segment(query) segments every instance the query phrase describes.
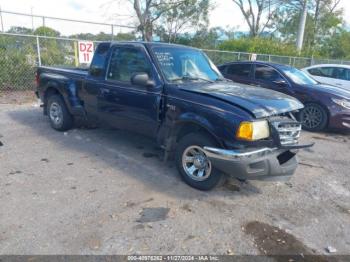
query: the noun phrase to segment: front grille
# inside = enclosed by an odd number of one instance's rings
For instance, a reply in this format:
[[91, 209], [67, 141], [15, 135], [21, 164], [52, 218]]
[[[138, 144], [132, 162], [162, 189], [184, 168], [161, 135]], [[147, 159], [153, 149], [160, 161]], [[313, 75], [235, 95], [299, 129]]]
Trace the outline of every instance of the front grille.
[[289, 118], [281, 118], [270, 123], [274, 126], [278, 133], [281, 145], [294, 145], [298, 143], [298, 140], [300, 136], [301, 130], [301, 124], [298, 122]]

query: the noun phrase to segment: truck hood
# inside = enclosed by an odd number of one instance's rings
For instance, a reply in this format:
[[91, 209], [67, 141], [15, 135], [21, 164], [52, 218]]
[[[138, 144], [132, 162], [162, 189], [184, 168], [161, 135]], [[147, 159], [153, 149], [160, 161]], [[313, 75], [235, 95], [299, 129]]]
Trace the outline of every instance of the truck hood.
[[254, 87], [247, 85], [240, 84], [229, 82], [219, 82], [217, 83], [193, 83], [190, 85], [183, 85], [180, 89], [190, 92], [202, 94], [213, 97], [242, 108], [247, 111], [251, 112], [256, 118], [261, 118], [293, 111], [303, 108], [303, 104], [293, 97], [274, 91], [267, 89]]

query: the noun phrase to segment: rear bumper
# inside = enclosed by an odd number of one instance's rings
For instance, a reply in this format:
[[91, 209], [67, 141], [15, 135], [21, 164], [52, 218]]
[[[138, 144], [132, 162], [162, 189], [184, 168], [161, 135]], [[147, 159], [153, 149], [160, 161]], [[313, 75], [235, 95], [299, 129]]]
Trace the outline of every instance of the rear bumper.
[[253, 150], [228, 150], [208, 147], [204, 147], [204, 151], [211, 161], [214, 167], [225, 173], [238, 179], [251, 180], [285, 181], [290, 179], [290, 178], [294, 173], [297, 167], [296, 149], [274, 148], [265, 148]]

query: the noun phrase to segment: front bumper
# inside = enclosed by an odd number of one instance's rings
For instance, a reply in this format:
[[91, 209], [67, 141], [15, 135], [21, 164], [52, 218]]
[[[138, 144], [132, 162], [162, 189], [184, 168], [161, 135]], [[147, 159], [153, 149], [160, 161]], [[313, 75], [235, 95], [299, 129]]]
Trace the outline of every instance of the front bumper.
[[340, 113], [332, 115], [331, 116], [329, 122], [329, 128], [339, 129], [344, 130], [350, 130], [350, 113]]
[[[266, 148], [251, 150], [230, 150], [208, 147], [203, 147], [206, 154], [211, 161], [214, 167], [223, 172], [238, 179], [248, 180], [255, 180], [284, 181], [289, 180], [294, 173], [297, 167], [297, 163], [296, 154], [298, 149], [291, 147], [290, 149], [286, 148]], [[299, 146], [295, 148], [308, 147], [312, 145], [308, 145], [306, 146]]]

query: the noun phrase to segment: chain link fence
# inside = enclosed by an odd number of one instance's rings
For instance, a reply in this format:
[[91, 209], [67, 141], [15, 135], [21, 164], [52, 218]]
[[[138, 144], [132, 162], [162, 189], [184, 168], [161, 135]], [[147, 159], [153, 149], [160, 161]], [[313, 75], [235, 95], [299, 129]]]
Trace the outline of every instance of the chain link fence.
[[[283, 56], [263, 54], [256, 54], [256, 60], [259, 61], [271, 62], [276, 63], [288, 65], [298, 68], [302, 68], [318, 64], [339, 64], [350, 65], [350, 61], [330, 59], [320, 59], [301, 57]], [[215, 50], [208, 50], [204, 49], [205, 52], [211, 59], [216, 65], [222, 64], [227, 62], [240, 61], [244, 61], [251, 60], [254, 54], [250, 53], [238, 52], [225, 51]]]
[[[34, 90], [35, 86], [34, 80], [36, 67], [40, 65], [47, 66], [74, 67], [76, 63], [75, 60], [75, 47], [78, 39], [74, 39], [54, 37], [0, 33], [0, 93], [5, 92], [13, 91]], [[300, 57], [294, 57], [256, 54], [256, 60], [274, 62], [293, 66], [299, 68], [322, 63], [349, 64], [350, 66], [350, 61], [344, 61], [324, 59], [316, 59]], [[241, 52], [234, 52], [214, 50], [203, 50], [213, 61], [216, 65], [232, 61], [237, 61], [250, 60], [253, 54]], [[98, 41], [93, 41], [95, 46], [98, 44]]]
[[[0, 92], [15, 91], [34, 90], [35, 86], [35, 72], [37, 66], [50, 66], [71, 67], [75, 67], [75, 50], [78, 39], [70, 39], [27, 35], [23, 35], [0, 33]], [[98, 42], [94, 41], [95, 47]]]

